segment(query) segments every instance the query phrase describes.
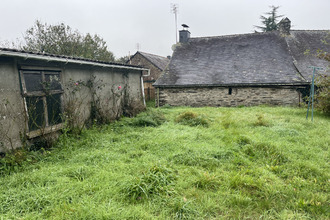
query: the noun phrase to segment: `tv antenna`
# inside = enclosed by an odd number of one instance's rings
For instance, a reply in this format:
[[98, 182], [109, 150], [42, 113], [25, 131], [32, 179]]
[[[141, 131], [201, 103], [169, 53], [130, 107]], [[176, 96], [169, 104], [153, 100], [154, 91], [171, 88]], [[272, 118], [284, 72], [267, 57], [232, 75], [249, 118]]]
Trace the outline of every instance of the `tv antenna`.
[[175, 16], [175, 29], [176, 43], [178, 42], [177, 31], [178, 33], [177, 26], [177, 20], [178, 8], [178, 4], [171, 3], [171, 11]]

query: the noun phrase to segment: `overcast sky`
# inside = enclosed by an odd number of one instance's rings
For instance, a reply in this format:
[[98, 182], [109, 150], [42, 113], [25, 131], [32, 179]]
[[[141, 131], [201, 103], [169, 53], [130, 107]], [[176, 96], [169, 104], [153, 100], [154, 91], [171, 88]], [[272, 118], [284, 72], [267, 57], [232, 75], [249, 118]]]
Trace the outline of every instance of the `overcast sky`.
[[330, 29], [330, 0], [0, 0], [0, 42], [9, 41], [14, 41], [18, 38], [22, 38], [26, 30], [33, 25], [36, 19], [49, 24], [55, 24], [64, 23], [74, 29], [78, 30], [82, 33], [98, 34], [106, 41], [109, 49], [118, 58], [122, 56], [136, 53], [138, 43], [141, 51], [166, 56], [172, 54], [171, 46], [175, 43], [175, 26], [174, 15], [170, 9], [171, 3], [177, 4], [179, 8], [178, 19], [178, 29], [181, 29], [181, 23], [189, 24], [192, 37], [211, 36], [250, 33], [254, 31], [254, 25], [260, 25], [259, 16], [270, 10], [269, 5], [280, 6], [279, 13], [283, 14], [291, 20], [294, 29], [305, 30]]

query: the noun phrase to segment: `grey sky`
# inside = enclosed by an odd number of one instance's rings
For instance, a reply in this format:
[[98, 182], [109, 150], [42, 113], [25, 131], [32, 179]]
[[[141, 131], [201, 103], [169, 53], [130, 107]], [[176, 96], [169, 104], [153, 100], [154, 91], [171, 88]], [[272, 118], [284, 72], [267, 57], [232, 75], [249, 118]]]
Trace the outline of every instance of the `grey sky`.
[[260, 15], [270, 10], [269, 5], [281, 6], [278, 13], [286, 15], [292, 22], [293, 29], [307, 30], [322, 29], [330, 29], [330, 0], [92, 0], [0, 0], [1, 11], [0, 16], [0, 42], [13, 41], [17, 38], [21, 38], [27, 29], [33, 25], [36, 19], [52, 24], [65, 23], [74, 29], [78, 29], [82, 33], [99, 34], [107, 43], [108, 47], [114, 54], [118, 58], [122, 56], [135, 53], [139, 42], [141, 51], [166, 56], [172, 53], [171, 47], [175, 42], [175, 26], [174, 17], [170, 9], [171, 2], [179, 5], [178, 28], [181, 29], [181, 23], [189, 24], [192, 37], [249, 33], [254, 31], [253, 25], [260, 25]]

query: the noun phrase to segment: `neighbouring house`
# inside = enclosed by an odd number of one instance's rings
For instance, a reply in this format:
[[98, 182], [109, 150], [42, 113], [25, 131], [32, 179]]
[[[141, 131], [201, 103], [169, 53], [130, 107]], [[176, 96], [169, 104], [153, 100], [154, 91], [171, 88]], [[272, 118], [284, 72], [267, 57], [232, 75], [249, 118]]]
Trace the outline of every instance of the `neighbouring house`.
[[138, 51], [126, 62], [129, 64], [141, 66], [145, 68], [151, 69], [150, 70], [150, 74], [149, 76], [145, 76], [143, 77], [144, 83], [144, 88], [145, 92], [146, 100], [154, 100], [155, 98], [155, 90], [153, 86], [152, 85], [159, 77], [168, 64], [170, 60], [169, 57], [164, 57], [152, 54], [139, 51]]
[[322, 67], [324, 72], [330, 64], [324, 59], [315, 56], [317, 50], [330, 51], [330, 45], [322, 41], [329, 36], [329, 30], [290, 30], [291, 22], [286, 18], [281, 21], [279, 31], [212, 37], [190, 38], [190, 32], [186, 30], [180, 30], [180, 42], [176, 47], [168, 67], [154, 85], [156, 89], [156, 106], [162, 106], [166, 104], [173, 106], [248, 106], [264, 104], [297, 106], [308, 93], [313, 71], [312, 66]]
[[143, 107], [144, 99], [143, 82], [142, 77], [149, 70], [137, 66], [112, 63], [40, 53], [34, 53], [10, 49], [0, 49], [0, 152], [21, 147], [23, 142], [28, 141], [40, 136], [55, 132], [63, 128], [64, 124], [73, 126], [83, 126], [87, 123], [94, 123], [98, 120], [109, 121], [118, 118], [128, 109], [135, 105], [139, 105]]

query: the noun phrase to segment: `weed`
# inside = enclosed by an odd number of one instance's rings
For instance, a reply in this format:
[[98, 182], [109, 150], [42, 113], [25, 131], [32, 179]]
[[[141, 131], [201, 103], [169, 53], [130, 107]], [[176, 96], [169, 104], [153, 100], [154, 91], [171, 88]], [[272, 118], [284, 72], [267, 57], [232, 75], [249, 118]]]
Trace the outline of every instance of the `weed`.
[[240, 136], [237, 141], [237, 143], [241, 146], [247, 145], [252, 143], [251, 142], [250, 138], [249, 138], [245, 136]]
[[265, 120], [264, 115], [260, 114], [257, 115], [257, 120], [258, 121], [254, 122], [254, 126], [269, 126], [269, 123]]
[[198, 126], [209, 127], [210, 122], [209, 121], [206, 117], [205, 115], [200, 115], [196, 113], [188, 111], [189, 112], [184, 112], [179, 115], [176, 119], [176, 122], [185, 125], [194, 126]]
[[67, 171], [66, 174], [66, 176], [70, 177], [79, 181], [83, 181], [91, 175], [91, 172], [88, 167], [83, 166], [81, 167], [80, 167], [76, 169]]
[[161, 107], [162, 108], [169, 109], [174, 107], [168, 104], [166, 104]]
[[233, 189], [238, 189], [243, 191], [249, 194], [254, 194], [252, 195], [260, 194], [262, 191], [262, 183], [257, 179], [249, 175], [247, 175], [243, 173], [239, 173], [233, 176], [230, 176], [230, 187]]
[[[329, 193], [329, 120], [316, 112], [314, 123], [306, 122], [306, 109], [277, 107], [205, 108], [174, 107], [169, 109], [159, 108], [150, 108], [136, 117], [153, 118], [156, 113], [167, 119], [159, 126], [154, 128], [133, 126], [135, 119], [126, 117], [105, 126], [83, 130], [80, 136], [63, 134], [51, 151], [41, 149], [36, 151], [17, 152], [14, 158], [14, 152], [0, 159], [2, 167], [0, 181], [0, 219], [234, 219], [328, 219]], [[198, 115], [205, 115], [212, 120], [208, 128], [183, 126], [174, 121], [182, 112], [194, 112]], [[263, 115], [268, 126], [254, 126], [259, 114]], [[222, 123], [227, 123], [227, 130]]]
[[277, 147], [273, 145], [265, 143], [259, 143], [255, 145], [255, 147], [256, 149], [261, 156], [266, 158], [270, 164], [275, 165], [280, 165], [289, 161], [289, 159], [283, 153], [279, 151]]
[[192, 207], [192, 202], [187, 200], [186, 198], [175, 198], [174, 200], [170, 201], [170, 206], [172, 210], [172, 217], [175, 219], [194, 219], [199, 214], [197, 210], [196, 209]]
[[197, 180], [194, 184], [197, 188], [209, 190], [214, 190], [218, 188], [220, 186], [220, 182], [217, 176], [213, 174], [212, 176], [209, 172], [205, 172], [199, 175]]
[[295, 129], [282, 127], [283, 126], [275, 126], [271, 128], [272, 131], [284, 137], [285, 136], [291, 137], [295, 137], [299, 136], [299, 134], [300, 132]]
[[187, 152], [174, 155], [170, 160], [177, 164], [181, 164], [189, 166], [199, 166], [210, 169], [213, 169], [219, 165], [219, 160], [218, 160], [214, 157], [205, 153], [202, 153], [188, 150]]
[[283, 153], [279, 151], [277, 147], [271, 144], [265, 143], [255, 143], [257, 144], [251, 143], [253, 144], [248, 144], [243, 146], [243, 151], [246, 155], [250, 156], [250, 158], [254, 160], [255, 159], [262, 160], [268, 164], [275, 166], [277, 165], [281, 165], [285, 163], [289, 160]]
[[[142, 101], [128, 101], [124, 106], [124, 108], [123, 115], [127, 117], [134, 117], [140, 113], [146, 110], [146, 107], [140, 102]], [[150, 106], [150, 101], [149, 104]]]
[[210, 156], [214, 157], [216, 159], [221, 161], [225, 161], [230, 159], [234, 157], [234, 152], [230, 150], [225, 150], [223, 151], [219, 151], [212, 153], [210, 153]]
[[134, 126], [141, 127], [146, 127], [150, 126], [151, 127], [155, 127], [159, 126], [165, 122], [166, 120], [165, 116], [159, 111], [149, 111], [140, 114], [132, 120], [131, 124]]
[[22, 149], [18, 149], [8, 152], [2, 156], [0, 156], [0, 176], [2, 175], [6, 175], [14, 173], [22, 169], [25, 165], [34, 163], [38, 161], [42, 158], [42, 152], [46, 153], [47, 151], [43, 150], [38, 152], [31, 152], [21, 148]]
[[138, 177], [136, 177], [127, 184], [127, 188], [126, 186], [123, 191], [126, 196], [132, 201], [137, 201], [141, 200], [142, 201], [156, 195], [170, 195], [174, 193], [173, 188], [172, 190], [173, 183], [176, 178], [175, 174], [171, 169], [164, 166], [155, 165], [146, 171], [145, 171]]

